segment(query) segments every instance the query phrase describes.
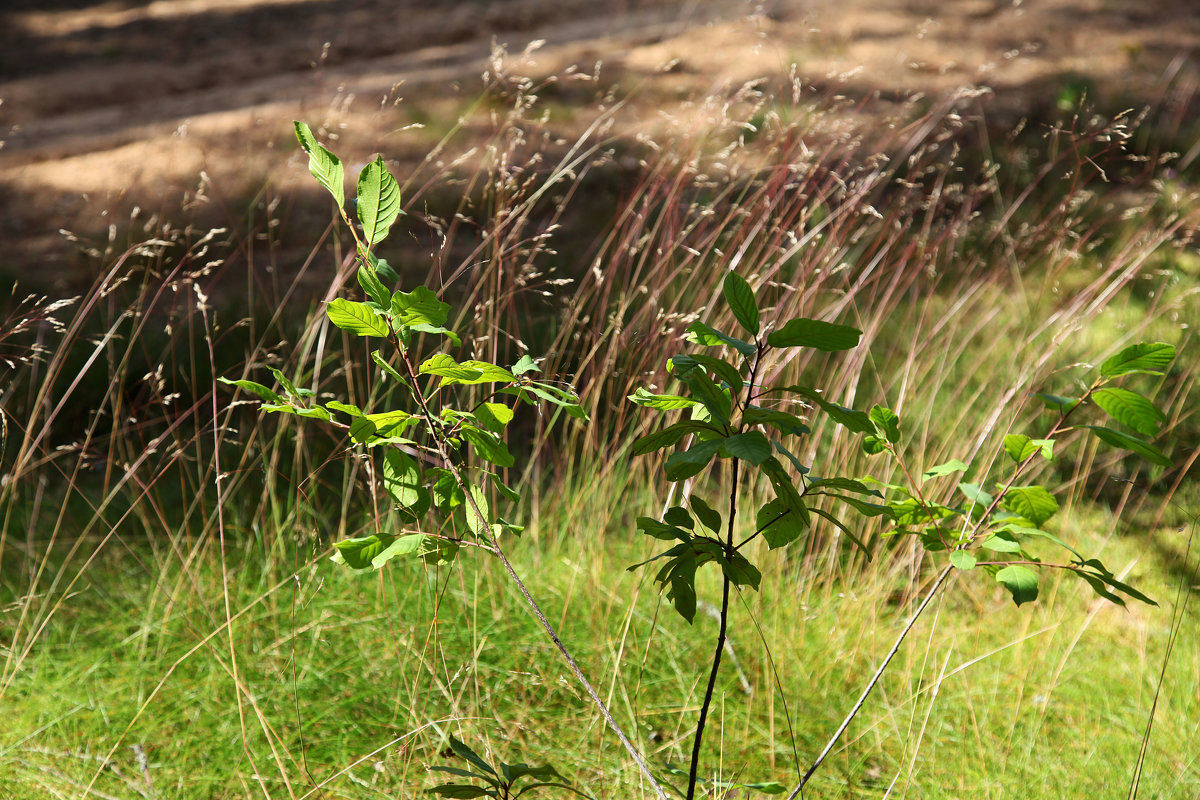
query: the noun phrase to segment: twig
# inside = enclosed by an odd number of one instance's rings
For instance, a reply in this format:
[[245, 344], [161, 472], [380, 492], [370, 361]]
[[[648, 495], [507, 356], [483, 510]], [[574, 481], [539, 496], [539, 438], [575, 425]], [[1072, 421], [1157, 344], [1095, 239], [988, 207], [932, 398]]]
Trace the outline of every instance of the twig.
[[942, 571], [927, 595], [894, 642], [889, 652], [870, 680], [847, 716], [827, 743], [824, 749], [788, 796], [786, 800], [794, 800], [815, 772], [828, 756], [861, 708], [909, 633], [953, 570], [953, 566], [947, 566]]

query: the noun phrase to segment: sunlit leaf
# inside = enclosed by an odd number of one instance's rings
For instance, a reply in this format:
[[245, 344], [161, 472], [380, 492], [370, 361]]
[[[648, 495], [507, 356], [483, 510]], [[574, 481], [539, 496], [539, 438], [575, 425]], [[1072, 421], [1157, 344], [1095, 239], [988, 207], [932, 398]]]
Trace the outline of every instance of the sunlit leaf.
[[309, 157], [309, 170], [319, 183], [328, 190], [335, 200], [339, 208], [344, 207], [344, 169], [339, 159], [316, 141], [308, 125], [299, 121], [294, 121], [294, 127], [298, 141]]
[[1152, 444], [1125, 433], [1110, 428], [1099, 426], [1083, 426], [1093, 432], [1097, 438], [1109, 445], [1134, 452], [1152, 463], [1169, 468], [1173, 466], [1173, 462]]
[[360, 336], [388, 337], [390, 331], [387, 322], [365, 303], [353, 302], [339, 298], [330, 302], [326, 308], [326, 313], [330, 321], [339, 328]]
[[693, 322], [686, 330], [687, 340], [705, 346], [729, 345], [746, 358], [752, 358], [757, 352], [756, 346], [739, 338], [728, 335], [700, 322]]
[[1170, 344], [1160, 343], [1138, 343], [1130, 346], [1101, 363], [1100, 374], [1104, 377], [1109, 378], [1132, 373], [1145, 373], [1159, 376], [1176, 356], [1176, 348]]
[[285, 401], [282, 397], [267, 387], [252, 381], [246, 380], [232, 380], [222, 377], [218, 377], [218, 381], [224, 384], [232, 385], [250, 392], [258, 397], [264, 402], [281, 404]]
[[726, 273], [723, 283], [722, 293], [734, 316], [742, 327], [753, 336], [758, 334], [760, 327], [759, 311], [753, 290], [745, 280], [734, 272], [730, 271]]
[[1036, 600], [1038, 593], [1038, 581], [1036, 573], [1022, 565], [1011, 565], [1002, 569], [996, 573], [996, 580], [1010, 592], [1015, 604], [1019, 606], [1026, 602]]
[[387, 168], [381, 156], [377, 156], [375, 160], [367, 165], [360, 173], [357, 186], [357, 213], [368, 245], [372, 245], [384, 239], [392, 225], [401, 212], [401, 197], [399, 185]]
[[1126, 389], [1113, 387], [1104, 387], [1093, 393], [1091, 397], [1092, 401], [1116, 421], [1143, 435], [1152, 437], [1158, 434], [1161, 426], [1166, 420], [1166, 415], [1148, 399], [1137, 393]]
[[1059, 506], [1057, 500], [1046, 488], [1039, 486], [1025, 486], [1021, 487], [1013, 486], [1007, 491], [1002, 502], [1003, 507], [1019, 515], [1030, 522], [1036, 527], [1041, 525], [1057, 513]]
[[735, 435], [726, 439], [723, 450], [731, 456], [748, 462], [755, 465], [759, 465], [772, 455], [772, 447], [765, 435], [758, 431], [749, 432]]
[[783, 327], [768, 334], [767, 343], [774, 347], [807, 347], [829, 352], [851, 349], [859, 344], [862, 332], [852, 327], [811, 319], [799, 318], [788, 321]]

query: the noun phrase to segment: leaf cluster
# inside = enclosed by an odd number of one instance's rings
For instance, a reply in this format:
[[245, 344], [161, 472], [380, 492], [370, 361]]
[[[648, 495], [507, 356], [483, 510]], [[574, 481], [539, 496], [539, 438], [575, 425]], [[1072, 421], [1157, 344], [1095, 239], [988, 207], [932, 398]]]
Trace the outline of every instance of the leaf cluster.
[[688, 415], [635, 440], [632, 451], [639, 456], [674, 447], [662, 466], [668, 482], [687, 481], [721, 461], [734, 462], [738, 471], [757, 472], [771, 486], [773, 495], [754, 512], [755, 531], [740, 542], [734, 542], [737, 485], [732, 486], [727, 519], [692, 491], [685, 505], [672, 506], [660, 520], [640, 516], [637, 529], [653, 538], [678, 542], [669, 549], [631, 569], [662, 561], [654, 578], [680, 615], [691, 623], [696, 610], [695, 571], [709, 562], [720, 567], [724, 579], [735, 586], [758, 589], [762, 573], [742, 552], [746, 544], [761, 536], [772, 550], [785, 547], [803, 536], [817, 515], [842, 529], [855, 543], [862, 543], [835, 515], [812, 504], [815, 497], [829, 497], [867, 515], [884, 514], [877, 491], [851, 478], [816, 478], [798, 455], [797, 441], [811, 433], [804, 414], [815, 405], [837, 423], [859, 433], [875, 429], [868, 415], [829, 401], [817, 388], [799, 385], [765, 385], [759, 381], [771, 361], [790, 358], [796, 348], [809, 348], [831, 353], [857, 347], [862, 332], [851, 327], [808, 318], [787, 319], [765, 332], [757, 295], [745, 279], [731, 271], [724, 278], [721, 295], [741, 328], [738, 336], [697, 321], [687, 329], [687, 340], [708, 351], [673, 355], [667, 365], [680, 387], [676, 393], [661, 394], [638, 388], [628, 399], [635, 404], [660, 411], [685, 411]]
[[[963, 571], [981, 568], [1009, 592], [1017, 606], [1038, 598], [1038, 568], [1062, 568], [1087, 583], [1099, 595], [1121, 605], [1128, 597], [1152, 604], [1152, 600], [1137, 589], [1118, 580], [1098, 559], [1087, 557], [1045, 528], [1060, 509], [1054, 493], [1045, 486], [1024, 484], [1020, 480], [1038, 460], [1052, 461], [1064, 436], [1074, 430], [1085, 431], [1106, 445], [1132, 452], [1158, 466], [1169, 467], [1172, 461], [1149, 439], [1158, 434], [1167, 418], [1151, 399], [1127, 387], [1112, 385], [1117, 379], [1136, 374], [1161, 375], [1175, 358], [1175, 347], [1164, 343], [1137, 343], [1104, 361], [1086, 390], [1077, 397], [1040, 393], [1036, 395], [1058, 416], [1047, 435], [1037, 438], [1019, 432], [1005, 435], [1001, 448], [1009, 466], [1007, 478], [987, 486], [963, 480], [954, 485], [963, 502], [937, 502], [922, 486], [927, 482], [971, 470], [971, 465], [955, 459], [927, 470], [917, 485], [879, 484], [889, 492], [888, 510], [895, 525], [888, 535], [916, 535], [927, 550], [948, 552], [951, 565]], [[900, 423], [894, 412], [877, 406], [869, 413], [880, 432], [863, 440], [863, 449], [870, 454], [887, 452], [902, 461], [898, 446]], [[1129, 430], [1094, 424], [1074, 424], [1074, 420], [1090, 406], [1106, 413], [1108, 421]], [[1064, 553], [1060, 561], [1044, 561], [1030, 549], [1034, 542], [1048, 543]]]
[[[471, 783], [443, 783], [425, 791], [446, 798], [477, 798], [486, 797], [498, 800], [511, 800], [522, 796], [527, 792], [548, 788], [563, 789], [581, 797], [589, 797], [574, 787], [551, 765], [533, 766], [524, 763], [510, 764], [500, 761], [494, 766], [490, 764], [466, 744], [451, 735], [449, 741], [451, 752], [468, 763], [470, 768], [434, 766], [429, 769], [471, 780]], [[522, 781], [526, 781], [522, 786], [518, 786]]]
[[[221, 380], [259, 397], [262, 412], [285, 413], [319, 420], [343, 431], [354, 449], [382, 452], [378, 473], [402, 527], [336, 542], [335, 560], [355, 570], [377, 569], [395, 557], [420, 557], [437, 564], [454, 558], [463, 544], [493, 547], [497, 536], [523, 530], [494, 512], [490, 498], [516, 502], [520, 496], [502, 481], [499, 472], [516, 462], [504, 437], [518, 405], [553, 405], [576, 418], [587, 419], [573, 390], [536, 379], [540, 368], [528, 354], [509, 367], [475, 359], [459, 361], [442, 349], [417, 363], [414, 346], [417, 337], [431, 337], [455, 348], [463, 345], [459, 336], [446, 327], [452, 308], [424, 285], [405, 291], [393, 288], [400, 278], [372, 249], [384, 240], [402, 212], [399, 185], [380, 156], [363, 168], [358, 178], [354, 221], [346, 212], [343, 165], [334, 154], [318, 143], [307, 124], [296, 122], [296, 136], [309, 157], [309, 170], [329, 192], [355, 240], [358, 258], [357, 278], [363, 300], [335, 299], [324, 309], [328, 322], [353, 336], [381, 343], [370, 351], [381, 384], [397, 387], [405, 402], [401, 408], [366, 409], [338, 400], [316, 403], [314, 391], [300, 386], [281, 371], [271, 367], [277, 389], [247, 379]], [[455, 403], [457, 386], [482, 386], [489, 390], [484, 399], [459, 408]]]

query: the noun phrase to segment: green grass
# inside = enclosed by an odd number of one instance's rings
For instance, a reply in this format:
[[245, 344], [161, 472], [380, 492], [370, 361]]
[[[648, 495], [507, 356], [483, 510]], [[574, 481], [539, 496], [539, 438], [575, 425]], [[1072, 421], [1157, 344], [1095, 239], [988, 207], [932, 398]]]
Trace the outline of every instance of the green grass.
[[[446, 152], [415, 169], [406, 198], [414, 238], [445, 230], [432, 262], [406, 269], [409, 280], [449, 281], [464, 336], [498, 360], [528, 345], [549, 375], [576, 383], [594, 420], [585, 427], [529, 412], [513, 426], [528, 531], [508, 551], [603, 697], [654, 764], [685, 765], [717, 624], [703, 609], [689, 628], [631, 565], [655, 552], [632, 533], [636, 516], [658, 514], [667, 493], [651, 464], [629, 461], [629, 443], [651, 423], [623, 400], [637, 385], [669, 386], [663, 366], [694, 312], [719, 325], [718, 276], [732, 265], [756, 282], [775, 317], [816, 315], [864, 329], [861, 349], [778, 364], [777, 381], [811, 379], [840, 402], [890, 404], [904, 416], [904, 455], [917, 472], [953, 457], [971, 460], [974, 480], [996, 475], [995, 448], [1009, 429], [1044, 431], [1031, 390], [1071, 391], [1092, 363], [1137, 339], [1164, 339], [1180, 349], [1170, 374], [1148, 388], [1169, 415], [1161, 441], [1178, 466], [1166, 472], [1068, 440], [1041, 475], [1063, 498], [1055, 530], [1160, 602], [1119, 609], [1052, 575], [1035, 605], [1018, 607], [979, 571], [957, 577], [916, 627], [805, 798], [1113, 796], [1129, 785], [1159, 689], [1139, 797], [1176, 798], [1200, 793], [1200, 663], [1196, 606], [1194, 445], [1199, 435], [1194, 310], [1200, 285], [1190, 238], [1200, 221], [1186, 170], [1166, 184], [1141, 174], [1109, 187], [1093, 168], [1124, 163], [1120, 125], [997, 146], [971, 140], [958, 120], [910, 105], [893, 124], [844, 128], [839, 98], [781, 113], [779, 99], [745, 90], [733, 105], [761, 125], [752, 143], [738, 145], [739, 120], [723, 107], [708, 129], [655, 143], [610, 139], [587, 125], [621, 110], [593, 105], [567, 116], [574, 143], [560, 144], [534, 101], [499, 96], [474, 105], [481, 118], [434, 125]], [[319, 393], [379, 408], [389, 401], [360, 370], [367, 354], [322, 325], [320, 299], [356, 291], [338, 240], [313, 246], [305, 267], [262, 274], [240, 231], [205, 248], [190, 240], [154, 258], [135, 245], [71, 308], [9, 304], [0, 338], [13, 367], [0, 378], [4, 471], [0, 489], [0, 797], [411, 797], [438, 781], [425, 767], [449, 764], [448, 734], [509, 762], [552, 763], [594, 798], [652, 796], [493, 560], [468, 552], [450, 569], [395, 562], [376, 574], [354, 575], [327, 560], [330, 542], [394, 523], [378, 512], [369, 468], [335, 435], [293, 418], [264, 418], [212, 383], [212, 374], [264, 380], [272, 364]], [[702, 763], [706, 773], [727, 780], [794, 782], [837, 727], [938, 571], [938, 558], [855, 520], [874, 557], [870, 562], [827, 525], [784, 552], [753, 554], [767, 566], [761, 591], [739, 597]], [[818, 473], [890, 475], [818, 416], [807, 457]], [[716, 601], [717, 578], [701, 574], [701, 598]], [[993, 181], [981, 163], [1020, 161]], [[431, 196], [448, 213], [438, 221], [421, 204]], [[1072, 141], [1100, 162], [1072, 162]], [[906, 156], [893, 169], [878, 154]]]
[[[0, 741], [0, 769], [15, 797], [72, 796], [91, 781], [108, 796], [235, 797], [255, 795], [260, 778], [270, 796], [302, 795], [319, 782], [327, 797], [406, 796], [433, 781], [423, 766], [442, 762], [444, 732], [487, 746], [508, 761], [553, 762], [597, 798], [636, 793], [636, 778], [495, 564], [477, 556], [441, 572], [399, 563], [366, 577], [278, 548], [267, 569], [253, 541], [235, 544], [227, 559], [234, 652], [226, 632], [220, 560], [210, 551], [183, 573], [140, 549], [144, 567], [116, 551], [97, 562], [7, 686], [8, 725]], [[1177, 602], [1177, 581], [1139, 536], [1092, 536], [1081, 541], [1160, 600], [1160, 606], [1123, 609], [1095, 601], [1074, 582], [1050, 585], [1037, 605], [1018, 609], [991, 583], [966, 575], [919, 625], [808, 797], [875, 797], [896, 776], [914, 797], [1007, 796], [1017, 786], [1028, 797], [1086, 796], [1127, 785], [1141, 743]], [[768, 573], [761, 592], [736, 605], [733, 646], [737, 668], [724, 672], [707, 763], [729, 778], [790, 781], [792, 756], [785, 702], [802, 762], [811, 757], [844, 714], [910, 608], [897, 602], [889, 584], [869, 574], [848, 582], [822, 580], [796, 564]], [[622, 569], [646, 553], [610, 502], [615, 489], [602, 485], [576, 495], [590, 510], [588, 531], [579, 530], [579, 517], [544, 510], [533, 536], [538, 545], [514, 548], [518, 563], [575, 653], [655, 760], [682, 761], [714, 621], [699, 613], [694, 631], [661, 604], [642, 576]], [[1197, 637], [1200, 631], [1193, 603], [1178, 626], [1179, 648], [1167, 666], [1141, 796], [1184, 797], [1200, 789], [1200, 773], [1187, 754], [1200, 749]], [[1163, 530], [1155, 535], [1176, 548], [1185, 533]], [[770, 646], [769, 652], [748, 622], [752, 615]]]

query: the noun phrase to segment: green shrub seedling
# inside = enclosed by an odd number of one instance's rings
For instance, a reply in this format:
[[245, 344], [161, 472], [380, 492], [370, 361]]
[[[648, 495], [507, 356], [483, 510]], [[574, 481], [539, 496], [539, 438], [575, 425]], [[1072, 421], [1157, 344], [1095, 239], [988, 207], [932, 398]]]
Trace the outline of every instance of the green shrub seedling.
[[[502, 517], [491, 496], [515, 504], [521, 496], [501, 480], [498, 470], [515, 465], [504, 437], [517, 405], [553, 404], [577, 419], [588, 419], [572, 389], [535, 379], [540, 368], [528, 353], [507, 367], [481, 360], [458, 360], [442, 351], [418, 360], [418, 337], [429, 336], [461, 347], [459, 335], [445, 327], [452, 308], [424, 285], [407, 292], [390, 290], [400, 276], [371, 249], [385, 238], [402, 211], [399, 185], [379, 155], [359, 173], [355, 206], [358, 225], [347, 213], [341, 160], [317, 142], [307, 124], [295, 122], [296, 136], [309, 157], [309, 171], [334, 198], [340, 217], [352, 233], [356, 248], [357, 278], [366, 300], [334, 299], [325, 309], [329, 322], [352, 335], [383, 342], [388, 347], [373, 350], [370, 356], [382, 379], [398, 390], [405, 407], [371, 410], [336, 400], [317, 403], [313, 391], [299, 387], [279, 370], [271, 367], [279, 391], [253, 381], [221, 379], [259, 397], [263, 412], [285, 413], [315, 419], [344, 431], [355, 449], [381, 452], [381, 481], [402, 525], [400, 531], [384, 530], [335, 543], [334, 560], [354, 570], [374, 570], [397, 558], [420, 558], [429, 563], [451, 563], [466, 546], [497, 556], [541, 625], [660, 797], [665, 797], [642, 759], [563, 644], [506, 555], [500, 538], [520, 534], [523, 528]], [[461, 409], [452, 404], [454, 386], [491, 386], [485, 398]]]
[[449, 743], [452, 753], [468, 762], [470, 769], [454, 767], [434, 766], [433, 770], [447, 773], [474, 781], [470, 783], [445, 783], [428, 789], [428, 793], [447, 798], [471, 798], [488, 797], [497, 800], [513, 800], [530, 792], [546, 788], [555, 788], [568, 791], [580, 797], [589, 798], [569, 783], [551, 765], [533, 766], [524, 763], [508, 764], [500, 760], [494, 765], [490, 764], [467, 745], [451, 735]]
[[[684, 502], [668, 507], [661, 518], [638, 517], [637, 529], [646, 535], [675, 544], [652, 558], [629, 568], [657, 565], [654, 579], [680, 616], [692, 624], [697, 609], [696, 572], [708, 563], [720, 568], [722, 585], [717, 640], [694, 732], [686, 798], [695, 797], [704, 731], [727, 638], [730, 589], [758, 588], [762, 571], [746, 557], [746, 546], [761, 536], [770, 550], [785, 548], [822, 520], [837, 527], [856, 546], [874, 555], [859, 533], [835, 515], [814, 505], [816, 498], [829, 498], [863, 519], [878, 519], [891, 525], [885, 536], [917, 536], [926, 551], [947, 554], [947, 563], [917, 613], [903, 631], [891, 654], [952, 570], [981, 570], [995, 579], [1019, 606], [1038, 597], [1038, 569], [1062, 569], [1087, 582], [1101, 597], [1123, 604], [1125, 596], [1153, 604], [1149, 597], [1117, 579], [1098, 559], [1086, 557], [1043, 527], [1058, 509], [1058, 501], [1047, 487], [1019, 483], [1037, 459], [1053, 459], [1056, 444], [1071, 430], [1087, 430], [1105, 444], [1125, 449], [1164, 467], [1171, 461], [1148, 440], [1112, 427], [1073, 424], [1080, 410], [1091, 404], [1140, 436], [1154, 436], [1166, 418], [1150, 399], [1127, 388], [1110, 386], [1119, 377], [1139, 373], [1161, 375], [1174, 358], [1175, 348], [1164, 343], [1134, 344], [1102, 363], [1097, 376], [1080, 397], [1038, 396], [1059, 416], [1041, 439], [1013, 433], [1005, 437], [1002, 449], [1013, 465], [1009, 477], [991, 488], [963, 481], [956, 485], [966, 504], [937, 503], [924, 488], [925, 484], [972, 468], [958, 459], [932, 467], [915, 481], [900, 451], [901, 420], [895, 412], [878, 404], [866, 413], [834, 403], [810, 385], [765, 385], [760, 377], [797, 347], [833, 352], [857, 348], [862, 332], [851, 327], [808, 318], [790, 319], [765, 332], [756, 294], [744, 277], [728, 272], [720, 292], [745, 339], [696, 321], [687, 330], [687, 341], [725, 354], [678, 354], [667, 365], [680, 385], [679, 394], [657, 394], [641, 388], [628, 398], [633, 404], [661, 411], [687, 410], [687, 416], [636, 440], [632, 451], [639, 456], [675, 447], [662, 466], [668, 482], [686, 482]], [[805, 419], [795, 412], [808, 403], [860, 438], [866, 454], [890, 454], [903, 470], [907, 486], [832, 474], [833, 466], [802, 463], [792, 442], [811, 433]], [[728, 461], [725, 516], [693, 489], [692, 479]], [[758, 473], [770, 484], [772, 496], [754, 511], [752, 531], [739, 538], [738, 515]], [[839, 730], [791, 793], [793, 798], [821, 764], [887, 666], [888, 656]], [[1065, 559], [1046, 562], [1028, 550], [1032, 541], [1048, 541], [1065, 551]], [[778, 783], [746, 786], [767, 792], [784, 791]]]

